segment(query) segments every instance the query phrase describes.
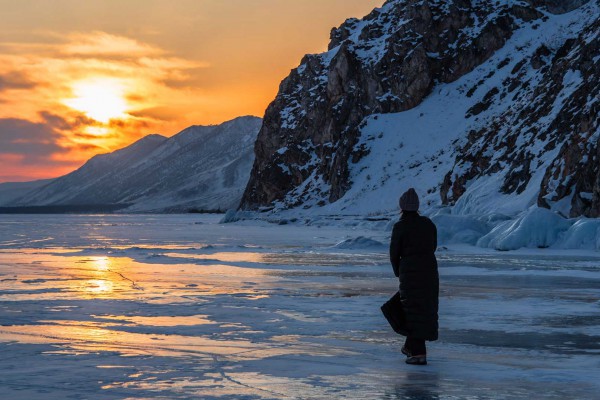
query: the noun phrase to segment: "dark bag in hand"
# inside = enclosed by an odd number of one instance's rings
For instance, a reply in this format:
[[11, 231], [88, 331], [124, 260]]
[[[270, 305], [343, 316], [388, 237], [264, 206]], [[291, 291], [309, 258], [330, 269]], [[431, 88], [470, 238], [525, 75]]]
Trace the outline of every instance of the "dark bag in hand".
[[404, 311], [402, 305], [399, 291], [393, 297], [384, 304], [381, 307], [382, 312], [395, 332], [401, 335], [408, 336], [408, 330], [406, 326], [406, 319]]

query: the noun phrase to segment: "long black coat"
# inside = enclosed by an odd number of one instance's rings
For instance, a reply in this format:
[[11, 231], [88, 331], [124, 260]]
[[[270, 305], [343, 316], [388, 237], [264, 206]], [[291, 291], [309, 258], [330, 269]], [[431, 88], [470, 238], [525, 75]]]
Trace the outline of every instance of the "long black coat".
[[431, 220], [414, 212], [403, 212], [400, 221], [394, 225], [390, 246], [390, 258], [395, 275], [400, 278], [400, 292], [401, 300], [406, 317], [406, 324], [409, 332], [408, 336], [432, 341], [438, 339], [438, 312], [439, 278], [436, 258], [434, 253], [437, 247], [437, 229]]

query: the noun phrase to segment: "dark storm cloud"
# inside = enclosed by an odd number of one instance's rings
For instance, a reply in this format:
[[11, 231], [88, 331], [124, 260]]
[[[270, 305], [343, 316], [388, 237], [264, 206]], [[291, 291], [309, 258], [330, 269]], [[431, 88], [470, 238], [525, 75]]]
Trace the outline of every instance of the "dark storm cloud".
[[0, 74], [0, 92], [11, 89], [31, 89], [37, 86], [36, 83], [32, 82], [26, 75], [20, 72], [12, 71], [5, 74]]
[[51, 128], [60, 129], [69, 129], [71, 126], [71, 124], [67, 122], [64, 118], [58, 115], [51, 113], [47, 111], [42, 111], [38, 113]]
[[106, 150], [101, 147], [93, 144], [76, 144], [74, 147], [79, 150], [84, 151], [97, 151], [102, 152]]
[[146, 121], [142, 120], [128, 119], [114, 119], [109, 122], [108, 126], [113, 129], [140, 129], [147, 128], [151, 125]]
[[134, 112], [131, 112], [130, 115], [139, 118], [148, 118], [161, 121], [168, 121], [175, 120], [176, 118], [181, 116], [181, 111], [174, 107], [166, 106], [161, 107], [156, 107], [148, 108]]
[[23, 162], [34, 162], [41, 159], [45, 159], [53, 153], [63, 152], [67, 150], [55, 143], [60, 136], [51, 124], [43, 123], [34, 123], [26, 120], [11, 118], [0, 119], [0, 153], [18, 154], [24, 156]]
[[60, 116], [47, 111], [42, 111], [38, 113], [45, 121], [50, 127], [61, 130], [75, 130], [84, 126], [90, 126], [96, 123], [94, 120], [87, 117], [81, 113], [72, 112], [68, 120]]
[[72, 137], [76, 138], [90, 140], [97, 139], [97, 135], [86, 133], [80, 132], [76, 132], [78, 133], [73, 133]]

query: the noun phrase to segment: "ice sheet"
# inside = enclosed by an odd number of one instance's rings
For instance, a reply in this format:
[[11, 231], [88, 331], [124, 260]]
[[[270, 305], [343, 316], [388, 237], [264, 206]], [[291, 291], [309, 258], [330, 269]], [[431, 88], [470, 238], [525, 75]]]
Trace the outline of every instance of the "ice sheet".
[[438, 254], [441, 279], [440, 308], [440, 340], [429, 344], [428, 367], [406, 366], [400, 350], [403, 340], [390, 329], [378, 308], [398, 288], [383, 246], [339, 248], [338, 243], [364, 242], [363, 237], [386, 244], [390, 232], [338, 226], [311, 227], [260, 223], [218, 225], [219, 216], [71, 216], [0, 216], [0, 394], [7, 399], [108, 399], [145, 398], [162, 399], [233, 398], [238, 399], [329, 398], [436, 399], [593, 398], [599, 392], [600, 352], [600, 260], [589, 253], [502, 252], [466, 247], [442, 249]]

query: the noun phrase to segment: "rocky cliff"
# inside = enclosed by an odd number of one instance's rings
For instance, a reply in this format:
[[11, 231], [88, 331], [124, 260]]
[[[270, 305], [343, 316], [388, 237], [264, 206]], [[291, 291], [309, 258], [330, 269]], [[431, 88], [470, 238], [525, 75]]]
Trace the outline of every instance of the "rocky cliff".
[[[576, 175], [582, 196], [572, 196], [570, 214], [593, 214], [589, 210], [598, 200], [592, 181], [595, 176], [581, 160], [592, 163], [597, 146], [589, 149], [587, 159], [576, 142], [588, 142], [598, 128], [597, 97], [598, 68], [597, 35], [598, 6], [596, 1], [569, 0], [491, 1], [391, 0], [361, 20], [351, 19], [332, 31], [329, 52], [305, 56], [301, 63], [281, 84], [278, 95], [268, 108], [255, 147], [256, 158], [241, 207], [245, 209], [272, 208], [319, 207], [343, 204], [339, 209], [358, 206], [361, 191], [364, 200], [367, 192], [395, 193], [428, 166], [430, 173], [422, 185], [430, 204], [456, 204], [476, 179], [502, 173], [502, 185], [485, 190], [502, 194], [524, 193], [531, 183], [536, 183], [539, 204], [550, 207], [569, 195], [571, 186], [563, 178]], [[407, 136], [436, 124], [445, 132], [433, 142], [408, 154], [405, 145], [412, 140]], [[395, 207], [395, 197], [393, 201], [366, 209], [370, 212]], [[417, 166], [412, 175], [406, 173], [408, 159]], [[426, 101], [439, 103], [437, 109], [424, 105]], [[447, 120], [453, 120], [452, 130], [442, 124]], [[427, 141], [428, 130], [421, 139]]]
[[575, 37], [568, 39], [552, 48], [542, 44], [531, 54], [522, 55], [509, 76], [499, 85], [491, 88], [482, 102], [469, 111], [475, 113], [496, 103], [505, 102], [512, 104], [506, 110], [493, 116], [487, 125], [469, 133], [467, 141], [458, 150], [454, 167], [445, 177], [441, 192], [444, 203], [455, 204], [467, 190], [468, 184], [478, 181], [482, 178], [497, 175], [500, 180], [499, 192], [506, 194], [520, 194], [532, 186], [538, 191], [537, 205], [558, 211], [568, 217], [584, 216], [600, 217], [599, 129], [600, 118], [600, 22], [597, 18]]

